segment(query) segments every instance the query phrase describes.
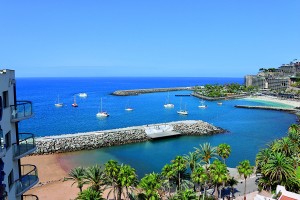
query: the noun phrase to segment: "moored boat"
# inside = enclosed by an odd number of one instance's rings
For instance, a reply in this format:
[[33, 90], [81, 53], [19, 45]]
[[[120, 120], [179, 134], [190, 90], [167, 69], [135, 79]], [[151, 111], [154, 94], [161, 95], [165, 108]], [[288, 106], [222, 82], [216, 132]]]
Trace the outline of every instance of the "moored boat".
[[108, 112], [104, 111], [102, 111], [102, 99], [101, 97], [100, 111], [95, 115], [98, 117], [108, 117], [109, 116]]
[[60, 103], [59, 96], [58, 94], [57, 102], [55, 103], [55, 107], [62, 107], [64, 105], [61, 101]]
[[86, 98], [87, 97], [87, 93], [79, 93], [79, 95], [78, 96], [82, 98]]

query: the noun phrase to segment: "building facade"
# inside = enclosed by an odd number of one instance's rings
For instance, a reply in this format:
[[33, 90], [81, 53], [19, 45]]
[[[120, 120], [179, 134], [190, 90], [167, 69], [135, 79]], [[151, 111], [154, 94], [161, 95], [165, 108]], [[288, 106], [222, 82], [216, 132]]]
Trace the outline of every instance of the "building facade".
[[25, 192], [35, 185], [39, 181], [36, 166], [32, 165], [22, 165], [21, 158], [35, 151], [36, 148], [33, 133], [20, 133], [18, 129], [18, 123], [23, 120], [25, 120], [33, 116], [32, 107], [32, 103], [29, 101], [18, 101], [16, 97], [16, 89], [15, 72], [12, 70], [0, 70], [0, 143], [0, 155], [1, 173], [0, 200], [4, 199], [13, 200], [36, 200], [39, 198], [34, 195], [24, 195]]

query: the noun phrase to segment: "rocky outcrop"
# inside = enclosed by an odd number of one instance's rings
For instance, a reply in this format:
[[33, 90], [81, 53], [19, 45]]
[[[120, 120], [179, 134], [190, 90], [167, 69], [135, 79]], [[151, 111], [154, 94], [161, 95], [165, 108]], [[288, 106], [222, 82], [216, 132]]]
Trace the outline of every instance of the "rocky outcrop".
[[226, 130], [216, 127], [206, 122], [199, 120], [201, 121], [199, 121], [195, 123], [182, 123], [174, 124], [173, 127], [174, 131], [180, 132], [182, 136], [183, 135], [210, 135], [220, 133], [225, 133], [226, 131]]
[[127, 90], [118, 90], [112, 93], [112, 95], [121, 96], [128, 96], [141, 94], [148, 93], [163, 92], [172, 91], [189, 90], [193, 90], [193, 87], [177, 87], [173, 88], [160, 88], [144, 89]]

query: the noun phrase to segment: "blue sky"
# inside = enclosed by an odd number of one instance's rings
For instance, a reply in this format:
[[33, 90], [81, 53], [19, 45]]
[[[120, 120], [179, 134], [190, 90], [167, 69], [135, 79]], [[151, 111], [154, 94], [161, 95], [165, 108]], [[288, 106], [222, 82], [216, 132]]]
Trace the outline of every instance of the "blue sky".
[[300, 11], [300, 0], [253, 0], [249, 1], [231, 0], [222, 1], [210, 0], [191, 0], [187, 1], [171, 0], [83, 0], [44, 0], [8, 1], [0, 0], [0, 68], [15, 69], [17, 77], [39, 77], [122, 76], [179, 77], [242, 77], [246, 74], [255, 74], [260, 67], [278, 67], [283, 63], [287, 63], [296, 58], [300, 60]]

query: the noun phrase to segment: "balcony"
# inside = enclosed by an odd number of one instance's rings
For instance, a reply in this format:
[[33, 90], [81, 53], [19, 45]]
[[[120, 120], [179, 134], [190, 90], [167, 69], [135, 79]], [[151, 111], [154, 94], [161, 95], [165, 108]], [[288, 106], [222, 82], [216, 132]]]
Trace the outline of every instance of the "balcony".
[[39, 200], [38, 196], [34, 195], [22, 195], [22, 199], [25, 200]]
[[32, 109], [32, 102], [28, 101], [18, 101], [17, 100], [16, 105], [11, 105], [11, 122], [17, 122], [32, 117], [33, 114]]
[[16, 160], [21, 158], [29, 154], [34, 152], [36, 149], [35, 141], [34, 136], [33, 134], [29, 133], [19, 133], [19, 137], [20, 139], [18, 144], [16, 143], [13, 144], [13, 148], [14, 158]]
[[27, 191], [37, 183], [38, 183], [39, 179], [38, 178], [37, 170], [36, 166], [32, 165], [21, 165], [21, 172], [22, 176], [17, 180], [15, 181], [16, 189], [16, 196], [20, 196]]

